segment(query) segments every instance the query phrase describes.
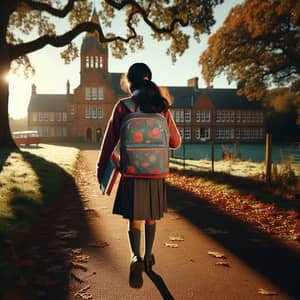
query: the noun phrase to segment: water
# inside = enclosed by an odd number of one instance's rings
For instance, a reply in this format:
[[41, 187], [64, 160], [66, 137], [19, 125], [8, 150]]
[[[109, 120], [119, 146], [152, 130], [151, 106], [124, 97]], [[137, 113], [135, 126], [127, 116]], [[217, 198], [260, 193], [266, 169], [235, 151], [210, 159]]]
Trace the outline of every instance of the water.
[[[214, 154], [215, 160], [222, 160], [223, 152], [223, 146], [224, 146], [232, 150], [236, 153], [241, 154], [242, 159], [246, 160], [250, 160], [256, 162], [261, 162], [265, 160], [265, 144], [240, 144], [235, 146], [232, 144], [214, 144]], [[196, 160], [203, 159], [211, 160], [211, 144], [183, 144], [180, 148], [172, 151], [172, 157], [177, 158], [183, 158], [184, 154], [186, 159], [192, 159]], [[292, 155], [295, 157], [295, 162], [300, 163], [300, 150], [299, 145], [276, 145], [272, 144], [272, 162], [280, 162], [287, 159]]]

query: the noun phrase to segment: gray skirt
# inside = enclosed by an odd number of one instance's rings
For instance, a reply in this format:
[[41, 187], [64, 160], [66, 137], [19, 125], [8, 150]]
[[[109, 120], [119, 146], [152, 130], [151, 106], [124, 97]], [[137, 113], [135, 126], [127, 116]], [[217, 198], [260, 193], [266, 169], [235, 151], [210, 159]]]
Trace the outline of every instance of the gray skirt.
[[136, 220], [157, 220], [163, 217], [164, 214], [167, 210], [166, 187], [165, 179], [163, 178], [156, 179], [136, 178], [127, 178], [121, 177], [116, 196], [112, 213], [122, 215], [125, 219]]

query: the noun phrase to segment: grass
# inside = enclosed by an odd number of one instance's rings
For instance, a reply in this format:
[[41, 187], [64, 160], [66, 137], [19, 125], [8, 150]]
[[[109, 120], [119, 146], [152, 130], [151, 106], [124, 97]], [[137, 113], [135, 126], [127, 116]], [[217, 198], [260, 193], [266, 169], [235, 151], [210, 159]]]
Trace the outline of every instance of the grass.
[[[300, 163], [291, 163], [291, 167], [296, 177], [297, 184], [289, 186], [285, 185], [280, 187], [277, 182], [273, 182], [269, 185], [264, 181], [265, 167], [264, 163], [261, 163], [249, 161], [234, 161], [226, 160], [214, 162], [214, 173], [211, 172], [211, 161], [207, 160], [186, 160], [184, 167], [184, 162], [180, 159], [176, 159], [172, 158], [170, 164], [171, 170], [183, 175], [187, 175], [194, 178], [194, 185], [213, 187], [215, 191], [220, 190], [225, 191], [237, 191], [243, 194], [251, 194], [265, 203], [273, 203], [280, 209], [295, 209], [300, 210], [300, 201], [289, 201], [292, 199], [296, 200], [300, 182]], [[283, 170], [286, 168], [284, 161], [280, 164], [276, 164], [278, 169]], [[291, 196], [294, 198], [289, 198]]]
[[[225, 173], [229, 175], [240, 177], [254, 178], [256, 179], [261, 178], [265, 171], [265, 166], [264, 162], [240, 161], [224, 160], [214, 161], [214, 171], [218, 173]], [[212, 163], [208, 160], [202, 159], [200, 160], [185, 160], [185, 170], [189, 170], [206, 172], [210, 172], [212, 168]], [[184, 161], [181, 159], [171, 158], [170, 167], [179, 170], [184, 170], [184, 165], [183, 167]], [[298, 178], [300, 175], [300, 163], [292, 163], [292, 167], [295, 173]], [[275, 164], [280, 168], [281, 164]]]
[[29, 225], [31, 221], [35, 216], [40, 208], [45, 207], [49, 204], [53, 197], [63, 186], [66, 180], [70, 179], [74, 171], [75, 164], [79, 150], [72, 147], [55, 146], [51, 145], [41, 144], [40, 147], [21, 148], [20, 151], [12, 152], [5, 150], [0, 150], [0, 236], [7, 239], [12, 238], [19, 229]]

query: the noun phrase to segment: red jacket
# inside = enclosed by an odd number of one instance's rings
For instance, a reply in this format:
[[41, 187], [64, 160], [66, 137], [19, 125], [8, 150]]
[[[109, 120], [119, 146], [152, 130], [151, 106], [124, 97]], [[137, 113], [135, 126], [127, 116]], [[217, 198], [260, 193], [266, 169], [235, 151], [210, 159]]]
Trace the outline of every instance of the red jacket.
[[[119, 140], [120, 133], [120, 129], [124, 118], [128, 113], [127, 109], [121, 104], [119, 100], [116, 104], [113, 110], [112, 114], [108, 123], [107, 127], [102, 143], [100, 150], [99, 155], [97, 166], [97, 170], [98, 180], [100, 180], [102, 174], [103, 174], [106, 164], [109, 159], [111, 154]], [[173, 119], [172, 115], [169, 110], [164, 113], [165, 117], [169, 126], [170, 132], [170, 140], [169, 144], [171, 148], [175, 149], [179, 147], [181, 143], [181, 137], [179, 132]]]

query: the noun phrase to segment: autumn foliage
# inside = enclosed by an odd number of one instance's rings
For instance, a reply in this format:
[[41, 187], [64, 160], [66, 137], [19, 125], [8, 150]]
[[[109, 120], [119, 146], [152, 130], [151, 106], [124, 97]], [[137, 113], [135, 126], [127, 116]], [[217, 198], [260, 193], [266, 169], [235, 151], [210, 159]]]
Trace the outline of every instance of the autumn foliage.
[[300, 90], [300, 5], [298, 0], [273, 0], [269, 1], [251, 0], [245, 0], [242, 4], [238, 5], [233, 8], [223, 24], [210, 38], [208, 43], [208, 47], [201, 55], [199, 62], [202, 66], [202, 73], [206, 81], [207, 85], [211, 86], [215, 77], [222, 73], [225, 74], [229, 82], [238, 81], [239, 92], [246, 95], [250, 99], [257, 99], [261, 100], [265, 95], [267, 89], [271, 87], [289, 87], [291, 91], [299, 94]]

